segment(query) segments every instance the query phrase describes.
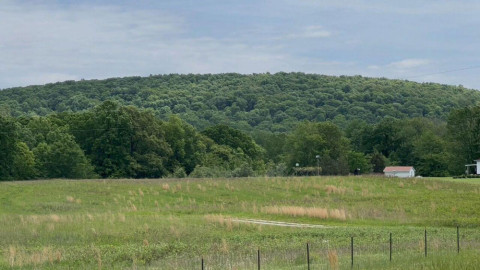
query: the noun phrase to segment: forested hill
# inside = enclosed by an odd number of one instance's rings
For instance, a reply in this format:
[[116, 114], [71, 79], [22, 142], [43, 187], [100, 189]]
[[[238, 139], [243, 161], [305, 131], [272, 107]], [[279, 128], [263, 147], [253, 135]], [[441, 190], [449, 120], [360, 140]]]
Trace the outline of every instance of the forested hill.
[[70, 81], [39, 86], [33, 86], [0, 90], [0, 113], [13, 116], [30, 115], [45, 115], [56, 112], [87, 110], [107, 100], [114, 100], [123, 105], [133, 105], [138, 107], [151, 109], [163, 119], [167, 119], [171, 114], [175, 114], [201, 130], [211, 125], [223, 123], [247, 131], [258, 130], [281, 131], [290, 131], [297, 122], [302, 120], [319, 121], [331, 120], [339, 126], [344, 126], [349, 120], [361, 119], [369, 123], [376, 123], [387, 116], [398, 118], [425, 117], [445, 120], [452, 109], [480, 104], [480, 92], [462, 87], [377, 78], [369, 78], [358, 76], [331, 76], [297, 73], [249, 74], [248, 75], [232, 74], [200, 75], [161, 75], [145, 77], [131, 77], [94, 80]]

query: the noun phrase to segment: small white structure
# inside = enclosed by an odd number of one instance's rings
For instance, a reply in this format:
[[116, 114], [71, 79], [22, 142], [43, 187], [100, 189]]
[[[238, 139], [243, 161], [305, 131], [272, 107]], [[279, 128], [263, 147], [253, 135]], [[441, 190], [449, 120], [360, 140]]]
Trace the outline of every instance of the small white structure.
[[465, 173], [466, 175], [470, 175], [471, 169], [469, 168], [474, 167], [476, 167], [475, 171], [474, 171], [476, 175], [480, 175], [480, 159], [476, 159], [475, 161], [474, 159], [475, 164], [466, 164], [465, 167], [466, 168]]
[[415, 170], [413, 167], [409, 166], [393, 166], [389, 167], [385, 167], [385, 168], [383, 171], [386, 177], [398, 177], [402, 178], [411, 177], [415, 177]]
[[479, 175], [480, 173], [480, 159], [477, 159], [473, 161], [477, 162], [476, 163], [476, 174]]

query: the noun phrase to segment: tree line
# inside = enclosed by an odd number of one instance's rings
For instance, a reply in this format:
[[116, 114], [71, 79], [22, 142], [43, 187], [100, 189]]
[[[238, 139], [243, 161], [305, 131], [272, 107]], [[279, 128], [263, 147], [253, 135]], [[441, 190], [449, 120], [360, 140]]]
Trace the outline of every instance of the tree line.
[[332, 76], [298, 73], [254, 74], [248, 75], [229, 73], [231, 74], [180, 75], [176, 74], [141, 77], [114, 78], [103, 80], [93, 80], [71, 81], [35, 86], [13, 88], [0, 91], [0, 114], [16, 117], [23, 116], [45, 116], [52, 113], [87, 111], [110, 99], [121, 105], [131, 105], [139, 108], [152, 110], [154, 115], [167, 122], [171, 115], [176, 115], [201, 131], [213, 125], [225, 124], [245, 132], [261, 131], [278, 132], [289, 132], [294, 129], [299, 121], [324, 122], [329, 120], [343, 129], [353, 120], [362, 120], [369, 124], [376, 124], [386, 117], [401, 119], [422, 117], [446, 121], [451, 110], [476, 105], [480, 102], [480, 92], [460, 86], [453, 86], [431, 83], [419, 83], [402, 80], [390, 80], [383, 78], [368, 78], [360, 76]]
[[446, 176], [463, 174], [466, 164], [480, 157], [480, 107], [469, 107], [452, 111], [446, 121], [434, 120], [427, 118], [398, 119], [387, 117], [378, 123], [372, 124], [359, 120], [350, 121], [343, 129], [331, 121], [320, 122], [306, 121], [300, 122], [289, 132], [277, 133], [263, 130], [247, 133], [224, 124], [213, 125], [200, 131], [174, 114], [164, 121], [151, 110], [122, 105], [113, 101], [107, 101], [98, 106], [81, 112], [65, 112], [41, 116], [0, 116], [0, 180], [11, 180], [50, 178], [133, 178], [188, 177], [237, 177], [261, 175], [277, 176], [294, 174], [302, 171], [294, 168], [314, 168], [313, 172], [330, 175], [344, 175], [359, 169], [362, 173], [381, 172], [386, 165], [414, 165], [418, 174], [425, 176]]

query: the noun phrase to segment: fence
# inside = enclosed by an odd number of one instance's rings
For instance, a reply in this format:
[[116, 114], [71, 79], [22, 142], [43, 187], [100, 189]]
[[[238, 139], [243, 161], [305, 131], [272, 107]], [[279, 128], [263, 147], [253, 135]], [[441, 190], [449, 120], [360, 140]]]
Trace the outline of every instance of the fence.
[[242, 254], [238, 256], [224, 256], [216, 254], [207, 258], [193, 258], [182, 264], [177, 262], [176, 266], [170, 266], [177, 269], [200, 269], [205, 270], [220, 269], [309, 269], [368, 269], [368, 265], [388, 264], [393, 265], [401, 259], [427, 257], [432, 255], [460, 253], [462, 245], [469, 249], [476, 249], [480, 247], [477, 241], [470, 241], [462, 242], [463, 238], [459, 226], [455, 228], [447, 228], [453, 233], [445, 234], [435, 233], [431, 235], [427, 229], [423, 230], [416, 239], [405, 239], [390, 232], [385, 236], [381, 237], [378, 242], [367, 239], [368, 244], [362, 236], [353, 236], [348, 239], [349, 245], [345, 246], [346, 240], [342, 239], [342, 245], [331, 247], [325, 239], [320, 243], [305, 243], [303, 250], [278, 250], [258, 249], [250, 254]]

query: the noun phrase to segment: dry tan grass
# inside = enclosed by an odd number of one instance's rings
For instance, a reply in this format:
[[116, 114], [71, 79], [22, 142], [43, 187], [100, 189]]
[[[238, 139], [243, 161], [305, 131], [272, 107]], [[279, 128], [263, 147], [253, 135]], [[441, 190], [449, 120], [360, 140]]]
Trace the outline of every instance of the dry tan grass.
[[244, 201], [241, 202], [241, 207], [243, 211], [246, 211], [247, 209], [246, 202]]
[[15, 265], [16, 259], [15, 261], [16, 257], [16, 248], [12, 246], [10, 246], [8, 252], [9, 257], [8, 260], [10, 264], [11, 267], [14, 267]]
[[289, 215], [294, 217], [301, 216], [306, 216], [315, 218], [326, 219], [330, 218], [333, 219], [346, 220], [347, 216], [345, 210], [341, 209], [334, 209], [320, 208], [312, 207], [312, 208], [293, 206], [272, 206], [268, 207], [262, 207], [261, 211], [264, 213], [271, 214]]
[[197, 184], [197, 188], [202, 191], [205, 192], [207, 190], [206, 187], [202, 186], [201, 184]]
[[119, 221], [124, 222], [126, 221], [126, 216], [124, 214], [120, 213], [119, 212], [118, 217]]
[[333, 270], [337, 270], [339, 265], [338, 264], [338, 255], [336, 250], [329, 250], [327, 255], [330, 267]]
[[60, 216], [59, 216], [55, 214], [51, 214], [50, 217], [51, 220], [55, 222], [59, 222], [61, 220]]
[[170, 187], [168, 183], [164, 183], [163, 185], [162, 183], [162, 189], [167, 191], [171, 188]]
[[102, 268], [102, 258], [101, 253], [99, 249], [95, 247], [93, 247], [95, 254], [95, 258], [97, 261], [97, 265], [99, 270], [103, 269]]
[[235, 191], [235, 187], [231, 185], [228, 184], [228, 182], [225, 186], [226, 189], [232, 192]]
[[334, 185], [327, 185], [325, 188], [326, 193], [329, 194], [333, 193], [334, 194], [339, 194], [344, 195], [346, 191], [346, 188], [333, 186]]
[[431, 203], [430, 208], [432, 212], [435, 212], [437, 208], [437, 206], [435, 202], [433, 201], [431, 201]]
[[424, 240], [420, 240], [418, 243], [418, 247], [420, 252], [424, 251], [425, 247], [425, 245]]
[[405, 185], [404, 182], [399, 182], [398, 185], [398, 187], [403, 188], [404, 188]]
[[234, 226], [238, 226], [238, 223], [231, 221], [233, 220], [229, 217], [225, 217], [222, 215], [205, 215], [204, 217], [207, 222], [212, 223], [217, 223], [221, 225], [221, 226], [225, 226], [228, 231], [232, 231]]
[[179, 238], [181, 234], [179, 229], [178, 228], [178, 227], [171, 225], [170, 228], [170, 234], [176, 236], [174, 237]]
[[437, 190], [441, 189], [441, 185], [437, 183], [434, 182], [432, 185], [426, 185], [426, 188], [431, 191]]
[[346, 220], [346, 215], [345, 210], [341, 209], [332, 209], [330, 210], [329, 211], [329, 217], [335, 219], [342, 220]]
[[229, 250], [229, 247], [227, 242], [223, 237], [222, 239], [222, 243], [220, 249], [221, 252], [225, 254], [228, 254]]
[[56, 250], [50, 247], [45, 247], [40, 250], [32, 251], [28, 251], [24, 248], [21, 247], [9, 246], [5, 253], [7, 257], [8, 264], [12, 267], [19, 267], [21, 268], [32, 265], [36, 268], [40, 265], [47, 263], [53, 264], [53, 263], [62, 261], [62, 253], [60, 250]]
[[71, 196], [66, 196], [67, 203], [68, 202], [72, 203], [75, 202], [75, 198]]

